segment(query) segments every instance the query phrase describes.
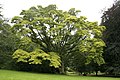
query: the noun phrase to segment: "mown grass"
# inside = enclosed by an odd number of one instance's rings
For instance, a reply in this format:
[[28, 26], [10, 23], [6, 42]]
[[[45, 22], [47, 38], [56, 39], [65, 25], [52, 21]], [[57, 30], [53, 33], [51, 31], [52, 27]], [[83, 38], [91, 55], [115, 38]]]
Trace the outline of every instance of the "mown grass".
[[70, 76], [64, 75], [50, 74], [44, 74], [40, 73], [42, 74], [36, 73], [32, 73], [24, 72], [16, 71], [4, 70], [0, 70], [0, 80], [120, 80], [120, 78], [116, 78], [106, 77], [97, 77], [83, 76]]

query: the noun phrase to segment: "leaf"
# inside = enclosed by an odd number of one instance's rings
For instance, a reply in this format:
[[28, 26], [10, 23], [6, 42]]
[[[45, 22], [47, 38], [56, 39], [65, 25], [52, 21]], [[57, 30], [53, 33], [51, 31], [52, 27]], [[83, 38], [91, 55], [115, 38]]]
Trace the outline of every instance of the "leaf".
[[60, 57], [56, 54], [58, 53], [53, 52], [49, 52], [50, 56], [50, 66], [52, 66], [56, 68], [59, 68], [61, 66], [61, 62]]
[[29, 53], [21, 49], [19, 49], [15, 51], [12, 56], [13, 56], [13, 59], [17, 59], [17, 62], [28, 62], [29, 57]]

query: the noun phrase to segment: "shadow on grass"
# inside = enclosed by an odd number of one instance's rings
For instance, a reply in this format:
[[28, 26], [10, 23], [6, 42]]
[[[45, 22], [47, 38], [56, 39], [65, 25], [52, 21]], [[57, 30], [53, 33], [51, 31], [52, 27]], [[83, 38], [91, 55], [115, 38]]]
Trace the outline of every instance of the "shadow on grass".
[[120, 78], [120, 75], [96, 75], [98, 76], [94, 75], [88, 75], [86, 76], [95, 77], [109, 77], [116, 78]]

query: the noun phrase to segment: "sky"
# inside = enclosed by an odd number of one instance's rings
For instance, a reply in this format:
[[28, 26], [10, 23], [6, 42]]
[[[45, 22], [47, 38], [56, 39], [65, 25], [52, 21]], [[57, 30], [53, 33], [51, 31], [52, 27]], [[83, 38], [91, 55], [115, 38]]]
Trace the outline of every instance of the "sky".
[[42, 5], [43, 7], [47, 6], [51, 4], [56, 4], [58, 8], [58, 9], [67, 11], [68, 10], [71, 8], [75, 8], [77, 10], [81, 10], [80, 16], [81, 14], [81, 16], [85, 16], [87, 17], [89, 21], [98, 21], [98, 23], [100, 23], [102, 14], [102, 10], [105, 10], [111, 7], [115, 0], [0, 0], [0, 5], [1, 3], [3, 8], [2, 11], [2, 15], [3, 13], [4, 17], [9, 18], [11, 18], [15, 16], [18, 16], [22, 10], [24, 10], [28, 9], [33, 6]]

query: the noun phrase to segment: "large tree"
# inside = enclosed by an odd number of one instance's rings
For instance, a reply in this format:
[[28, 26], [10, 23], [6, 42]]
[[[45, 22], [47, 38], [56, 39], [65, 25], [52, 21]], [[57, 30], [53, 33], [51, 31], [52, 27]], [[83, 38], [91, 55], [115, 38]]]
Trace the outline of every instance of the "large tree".
[[[103, 49], [103, 48], [105, 45], [101, 38], [102, 36], [102, 32], [104, 31], [105, 27], [103, 26], [98, 26], [97, 22], [90, 22], [85, 19], [87, 18], [83, 16], [79, 16], [79, 10], [74, 10], [76, 9], [72, 8], [68, 11], [64, 11], [60, 10], [57, 9], [56, 5], [50, 5], [46, 7], [39, 6], [35, 7], [31, 7], [31, 8], [27, 10], [23, 10], [20, 14], [20, 16], [16, 16], [12, 19], [12, 23], [14, 23], [13, 27], [12, 28], [14, 33], [18, 33], [16, 34], [22, 37], [20, 38], [27, 37], [35, 43], [36, 43], [40, 45], [40, 49], [43, 51], [47, 54], [49, 54], [49, 52], [55, 52], [56, 55], [60, 57], [60, 61], [61, 65], [59, 65], [62, 73], [64, 73], [65, 68], [66, 68], [72, 59], [74, 59], [75, 56], [73, 55], [77, 55], [80, 53], [85, 54], [87, 54], [87, 63], [90, 63], [90, 61], [94, 61], [99, 64], [105, 63], [102, 57]], [[78, 51], [78, 54], [77, 53]]]
[[107, 45], [104, 52], [104, 58], [106, 62], [105, 69], [107, 70], [105, 71], [111, 74], [119, 74], [120, 72], [120, 1], [118, 0], [113, 4], [113, 6], [106, 11], [104, 11], [104, 13], [102, 17], [102, 21], [101, 25], [107, 26], [106, 27], [106, 31], [104, 33], [104, 37], [103, 37], [106, 44]]

